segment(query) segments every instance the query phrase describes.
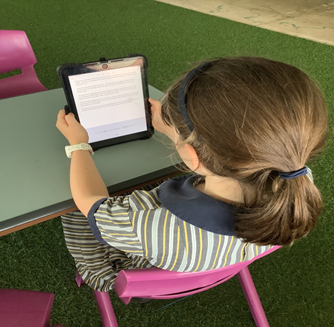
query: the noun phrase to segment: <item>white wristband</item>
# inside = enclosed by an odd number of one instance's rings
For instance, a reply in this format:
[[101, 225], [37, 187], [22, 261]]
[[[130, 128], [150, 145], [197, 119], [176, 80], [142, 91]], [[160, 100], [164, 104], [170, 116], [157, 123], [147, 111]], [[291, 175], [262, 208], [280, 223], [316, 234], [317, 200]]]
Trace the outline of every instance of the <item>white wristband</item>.
[[85, 143], [81, 143], [79, 144], [78, 144], [70, 146], [66, 146], [65, 149], [66, 154], [68, 158], [71, 158], [71, 154], [73, 151], [80, 150], [84, 150], [89, 151], [93, 156], [94, 154], [92, 147], [89, 144]]

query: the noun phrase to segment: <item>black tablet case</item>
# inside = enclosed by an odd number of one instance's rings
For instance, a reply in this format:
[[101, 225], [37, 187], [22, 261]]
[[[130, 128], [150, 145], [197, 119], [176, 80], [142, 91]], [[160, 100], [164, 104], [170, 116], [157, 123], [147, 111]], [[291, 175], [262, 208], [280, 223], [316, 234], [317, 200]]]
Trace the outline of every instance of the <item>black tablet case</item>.
[[[66, 114], [73, 112], [77, 120], [80, 121], [75, 109], [74, 111], [75, 105], [74, 100], [71, 89], [70, 85], [66, 77], [62, 73], [64, 68], [70, 67], [75, 68], [76, 66], [80, 69], [80, 73], [87, 73], [95, 71], [95, 70], [85, 67], [86, 71], [83, 72], [83, 64], [93, 63], [92, 61], [84, 63], [68, 63], [57, 67], [57, 74], [62, 84], [67, 102], [68, 103], [64, 107]], [[144, 132], [137, 133], [110, 139], [97, 142], [90, 144], [95, 151], [100, 148], [113, 145], [135, 140], [141, 140], [150, 138], [154, 133], [154, 129], [152, 125], [151, 114], [146, 112], [148, 130]], [[147, 72], [148, 62], [146, 56], [139, 54], [130, 54], [129, 56], [110, 59], [100, 58], [97, 62], [103, 63], [104, 62], [122, 60], [120, 59], [135, 57], [139, 57], [139, 56], [144, 58], [144, 80], [145, 82], [143, 86], [144, 88], [144, 100], [147, 101], [148, 108], [150, 108], [150, 103], [148, 102], [149, 94], [147, 79]]]

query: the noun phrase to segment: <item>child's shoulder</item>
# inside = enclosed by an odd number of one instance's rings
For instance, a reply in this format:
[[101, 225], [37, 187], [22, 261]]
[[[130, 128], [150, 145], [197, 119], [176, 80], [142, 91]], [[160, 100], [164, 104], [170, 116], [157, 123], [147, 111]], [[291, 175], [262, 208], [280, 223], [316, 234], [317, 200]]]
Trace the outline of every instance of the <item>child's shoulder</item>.
[[161, 204], [158, 193], [158, 190], [160, 186], [148, 191], [146, 190], [136, 190], [129, 195], [129, 199], [130, 205], [131, 206], [133, 210], [138, 211], [146, 210], [159, 209], [161, 206]]

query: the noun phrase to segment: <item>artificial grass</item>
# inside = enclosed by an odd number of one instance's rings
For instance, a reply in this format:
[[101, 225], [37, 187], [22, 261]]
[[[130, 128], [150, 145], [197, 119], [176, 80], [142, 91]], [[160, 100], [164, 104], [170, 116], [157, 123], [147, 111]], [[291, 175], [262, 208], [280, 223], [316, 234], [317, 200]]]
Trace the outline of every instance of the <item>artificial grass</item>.
[[[91, 61], [103, 57], [112, 58], [134, 53], [143, 53], [148, 57], [149, 63], [148, 79], [150, 84], [163, 91], [192, 61], [219, 56], [234, 56], [245, 55], [260, 56], [289, 63], [303, 69], [320, 83], [329, 107], [331, 133], [334, 125], [334, 73], [332, 67], [334, 47], [242, 24], [149, 0], [108, 1], [104, 0], [97, 2], [72, 0], [44, 1], [2, 0], [0, 28], [25, 30], [33, 48], [38, 62], [34, 67], [42, 83], [49, 89], [61, 87], [54, 70], [62, 63]], [[334, 326], [333, 306], [334, 302], [333, 270], [334, 228], [333, 224], [334, 208], [333, 172], [334, 146], [330, 139], [325, 153], [311, 165], [315, 181], [323, 196], [325, 206], [317, 227], [308, 237], [296, 243], [290, 248], [284, 248], [252, 264], [250, 270], [269, 322], [270, 326]], [[86, 285], [79, 289], [74, 282], [75, 266], [66, 248], [59, 217], [0, 238], [1, 267], [0, 274], [0, 287], [37, 290], [56, 293], [52, 316], [52, 323], [60, 323], [67, 327], [85, 326], [90, 327], [102, 326], [91, 290]], [[151, 301], [142, 309], [140, 305], [132, 304], [126, 306], [110, 291], [115, 312], [120, 326], [234, 326], [255, 326], [238, 280], [233, 279], [211, 290], [195, 295], [161, 310], [155, 311], [172, 301]]]

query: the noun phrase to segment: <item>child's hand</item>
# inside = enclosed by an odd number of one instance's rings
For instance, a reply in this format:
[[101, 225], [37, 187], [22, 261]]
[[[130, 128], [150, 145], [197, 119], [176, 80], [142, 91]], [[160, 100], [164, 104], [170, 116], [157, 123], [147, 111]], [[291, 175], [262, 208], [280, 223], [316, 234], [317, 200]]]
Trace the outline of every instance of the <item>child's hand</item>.
[[87, 132], [83, 126], [76, 120], [74, 114], [72, 113], [67, 114], [69, 115], [65, 115], [65, 110], [61, 109], [58, 114], [56, 126], [69, 142], [71, 146], [72, 145], [83, 143], [88, 143], [89, 138]]
[[149, 98], [149, 101], [151, 105], [152, 123], [153, 127], [158, 131], [165, 134], [166, 135], [175, 143], [176, 143], [179, 136], [176, 132], [174, 127], [173, 126], [169, 126], [164, 123], [161, 117], [161, 103], [158, 101], [151, 98]]
[[153, 127], [160, 132], [162, 132], [162, 127], [163, 123], [161, 120], [161, 103], [158, 101], [151, 98], [149, 98], [149, 101], [151, 105], [151, 109], [152, 123]]

